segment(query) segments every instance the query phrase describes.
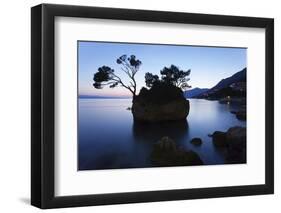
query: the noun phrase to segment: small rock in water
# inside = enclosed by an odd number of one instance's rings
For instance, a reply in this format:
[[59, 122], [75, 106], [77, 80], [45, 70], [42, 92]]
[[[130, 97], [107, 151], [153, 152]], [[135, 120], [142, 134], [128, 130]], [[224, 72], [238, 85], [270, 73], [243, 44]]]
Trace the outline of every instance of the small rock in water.
[[226, 133], [224, 132], [219, 131], [215, 131], [212, 135], [213, 141], [214, 146], [217, 147], [226, 147], [227, 145], [226, 137]]
[[232, 114], [235, 114], [237, 119], [240, 120], [245, 121], [246, 119], [246, 110], [244, 109], [242, 109], [238, 111], [231, 111]]
[[196, 146], [200, 146], [202, 143], [202, 142], [201, 138], [194, 138], [189, 142]]
[[246, 111], [245, 110], [241, 110], [237, 112], [236, 111], [236, 116], [238, 120], [246, 121], [244, 120], [246, 120]]

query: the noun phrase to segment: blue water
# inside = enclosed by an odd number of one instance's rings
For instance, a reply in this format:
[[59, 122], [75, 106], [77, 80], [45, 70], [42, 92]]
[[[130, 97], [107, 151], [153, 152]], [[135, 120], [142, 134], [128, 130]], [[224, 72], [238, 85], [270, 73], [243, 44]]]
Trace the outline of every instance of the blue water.
[[[154, 143], [164, 136], [168, 136], [175, 140], [179, 147], [189, 150], [193, 150], [197, 152], [203, 161], [205, 165], [224, 164], [223, 153], [213, 147], [209, 134], [215, 131], [224, 131], [233, 126], [246, 126], [246, 122], [237, 120], [234, 114], [229, 111], [235, 111], [237, 106], [217, 103], [219, 101], [211, 101], [199, 99], [190, 99], [190, 111], [186, 122], [173, 122], [158, 124], [152, 124], [142, 125], [134, 123], [131, 111], [126, 109], [132, 105], [132, 99], [79, 99], [78, 152], [78, 170], [130, 168], [140, 168], [153, 166], [150, 161], [150, 156], [152, 149]], [[191, 144], [190, 140], [195, 137], [199, 137], [203, 140], [203, 144], [198, 147]]]

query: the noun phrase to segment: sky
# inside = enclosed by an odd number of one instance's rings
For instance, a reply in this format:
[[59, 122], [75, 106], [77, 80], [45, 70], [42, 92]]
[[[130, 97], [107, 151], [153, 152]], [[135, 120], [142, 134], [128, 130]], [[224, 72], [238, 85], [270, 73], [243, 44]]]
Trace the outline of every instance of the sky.
[[214, 86], [221, 80], [230, 76], [246, 67], [247, 63], [247, 48], [216, 47], [198, 46], [176, 45], [154, 44], [120, 43], [85, 41], [78, 41], [78, 79], [79, 95], [107, 96], [122, 97], [127, 97], [131, 96], [130, 92], [126, 89], [122, 87], [97, 89], [93, 87], [93, 75], [97, 72], [98, 68], [104, 65], [111, 67], [119, 77], [127, 83], [129, 79], [121, 69], [121, 65], [116, 63], [116, 59], [125, 54], [128, 56], [135, 55], [137, 59], [141, 60], [142, 64], [136, 74], [137, 92], [145, 85], [144, 76], [147, 71], [160, 76], [160, 70], [173, 64], [177, 66], [182, 70], [186, 70], [191, 69], [190, 79], [189, 84], [194, 88], [210, 88]]

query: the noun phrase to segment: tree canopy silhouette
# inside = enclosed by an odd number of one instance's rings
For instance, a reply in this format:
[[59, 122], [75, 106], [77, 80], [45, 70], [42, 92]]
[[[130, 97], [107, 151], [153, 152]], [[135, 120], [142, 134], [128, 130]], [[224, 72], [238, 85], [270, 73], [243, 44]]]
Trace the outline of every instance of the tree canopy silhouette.
[[147, 87], [151, 88], [155, 83], [160, 82], [168, 84], [171, 84], [184, 90], [184, 89], [192, 87], [188, 84], [189, 79], [190, 80], [189, 76], [191, 71], [190, 69], [186, 71], [182, 70], [180, 70], [177, 66], [173, 65], [169, 66], [171, 67], [164, 67], [160, 72], [161, 76], [161, 80], [160, 80], [158, 75], [153, 75], [153, 74], [148, 72], [148, 73], [145, 74], [145, 82]]
[[104, 66], [98, 68], [98, 70], [94, 75], [94, 79], [93, 77], [94, 82], [93, 86], [98, 89], [102, 89], [103, 87], [108, 85], [110, 88], [114, 88], [117, 86], [121, 86], [127, 89], [131, 92], [133, 96], [136, 96], [136, 92], [137, 86], [135, 78], [135, 76], [139, 69], [142, 63], [140, 60], [136, 59], [136, 56], [134, 55], [127, 57], [127, 55], [121, 55], [116, 61], [117, 64], [121, 65], [121, 69], [129, 78], [129, 84], [125, 84], [119, 76], [115, 73], [114, 69], [104, 65]]
[[154, 75], [151, 73], [147, 72], [145, 75], [145, 80], [146, 86], [150, 88], [157, 82], [159, 82], [159, 77], [158, 75]]

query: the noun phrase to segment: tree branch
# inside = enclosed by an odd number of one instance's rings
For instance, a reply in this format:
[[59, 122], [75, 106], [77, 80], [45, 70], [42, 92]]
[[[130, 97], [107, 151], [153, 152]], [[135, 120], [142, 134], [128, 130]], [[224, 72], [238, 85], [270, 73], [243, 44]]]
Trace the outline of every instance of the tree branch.
[[114, 80], [120, 83], [123, 87], [127, 89], [135, 96], [135, 92], [128, 86], [127, 86], [122, 82], [121, 78], [113, 73], [111, 73], [113, 76], [117, 78], [117, 79], [112, 78], [111, 80]]

